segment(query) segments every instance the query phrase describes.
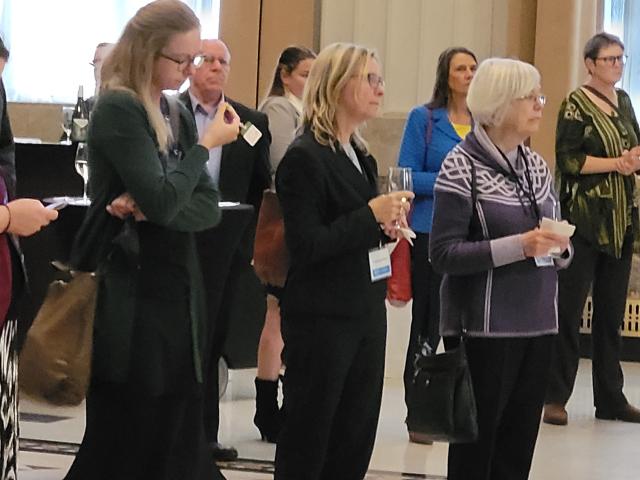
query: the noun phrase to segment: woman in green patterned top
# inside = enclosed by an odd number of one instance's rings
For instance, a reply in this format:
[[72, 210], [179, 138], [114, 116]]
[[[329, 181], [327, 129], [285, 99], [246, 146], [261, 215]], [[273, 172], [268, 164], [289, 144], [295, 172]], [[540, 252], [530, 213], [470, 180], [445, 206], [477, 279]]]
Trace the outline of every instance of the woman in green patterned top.
[[579, 327], [585, 302], [591, 286], [593, 302], [592, 328], [594, 405], [596, 418], [640, 423], [640, 410], [630, 405], [622, 392], [623, 376], [620, 364], [619, 328], [624, 314], [634, 241], [640, 238], [638, 207], [634, 204], [635, 178], [634, 172], [640, 169], [640, 131], [629, 96], [614, 85], [620, 80], [625, 61], [624, 46], [618, 37], [601, 32], [590, 39], [585, 46], [584, 59], [590, 78], [584, 85], [569, 94], [560, 107], [556, 137], [556, 159], [560, 198], [563, 216], [577, 227], [573, 238], [574, 258], [570, 268], [559, 272], [559, 335], [548, 388], [543, 420], [547, 423], [565, 425], [569, 419], [565, 407], [573, 389], [579, 360]]

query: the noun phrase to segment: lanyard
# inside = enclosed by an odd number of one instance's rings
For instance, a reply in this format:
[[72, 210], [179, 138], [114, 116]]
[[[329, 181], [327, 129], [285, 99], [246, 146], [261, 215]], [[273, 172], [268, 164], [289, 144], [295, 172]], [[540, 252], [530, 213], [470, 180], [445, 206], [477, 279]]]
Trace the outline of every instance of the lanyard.
[[534, 218], [540, 223], [542, 218], [541, 214], [533, 186], [528, 160], [520, 145], [517, 150], [517, 158], [523, 158], [525, 178], [529, 187], [527, 192], [522, 183], [513, 166], [501, 149], [496, 146], [496, 147], [507, 164], [511, 174], [514, 178], [517, 185], [516, 191], [518, 196], [518, 199], [525, 213], [528, 214], [527, 209], [520, 192], [526, 196], [530, 203]]

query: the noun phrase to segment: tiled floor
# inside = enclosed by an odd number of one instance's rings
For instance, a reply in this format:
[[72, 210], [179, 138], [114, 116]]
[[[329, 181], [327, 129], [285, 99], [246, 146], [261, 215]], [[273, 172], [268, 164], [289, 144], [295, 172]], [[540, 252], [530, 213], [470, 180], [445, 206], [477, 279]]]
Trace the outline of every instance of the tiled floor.
[[[566, 428], [542, 425], [531, 476], [535, 480], [575, 479], [584, 480], [637, 480], [640, 476], [640, 425], [595, 420], [593, 414], [590, 373], [590, 361], [581, 361], [576, 390], [569, 405], [570, 423]], [[438, 443], [428, 446], [411, 444], [407, 441], [406, 430], [403, 422], [405, 414], [402, 385], [400, 380], [408, 323], [406, 310], [390, 311], [386, 377], [381, 416], [376, 444], [367, 480], [409, 479], [413, 478], [444, 479], [446, 475], [447, 444]], [[81, 438], [84, 426], [83, 407], [66, 409], [38, 405], [23, 397], [21, 405], [22, 452], [20, 458], [20, 480], [60, 480], [73, 459], [70, 453]], [[253, 389], [254, 370], [232, 371], [228, 391], [222, 403], [221, 442], [237, 446], [241, 459], [253, 459], [228, 465], [224, 472], [229, 480], [256, 480], [272, 478], [269, 473], [257, 473], [270, 468], [275, 446], [260, 441], [252, 420], [254, 410]], [[626, 380], [625, 392], [632, 403], [640, 406], [640, 364], [623, 364]], [[60, 454], [45, 453], [36, 450], [55, 451], [59, 448], [67, 451]], [[45, 440], [53, 443], [33, 442], [29, 440]]]

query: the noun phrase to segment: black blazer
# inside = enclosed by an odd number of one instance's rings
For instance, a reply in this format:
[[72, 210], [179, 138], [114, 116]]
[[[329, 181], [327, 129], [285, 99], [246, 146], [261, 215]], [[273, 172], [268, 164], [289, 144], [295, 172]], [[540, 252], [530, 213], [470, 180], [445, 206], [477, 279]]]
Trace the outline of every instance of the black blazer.
[[[223, 201], [234, 201], [253, 205], [257, 214], [261, 202], [263, 191], [269, 187], [270, 181], [269, 149], [271, 141], [268, 124], [268, 117], [264, 114], [227, 98], [229, 102], [239, 115], [242, 122], [249, 121], [261, 131], [262, 137], [253, 148], [245, 140], [240, 138], [233, 142], [222, 147], [219, 183], [218, 187]], [[192, 104], [188, 91], [184, 91], [179, 98], [193, 115], [194, 113]]]
[[367, 202], [377, 195], [377, 167], [374, 158], [356, 150], [364, 176], [355, 166], [339, 146], [333, 151], [330, 147], [319, 144], [310, 131], [306, 131], [292, 143], [279, 166], [276, 176], [276, 188], [282, 207], [285, 224], [285, 235], [291, 261], [282, 307], [284, 313], [361, 317], [374, 308], [383, 308], [387, 281], [372, 282], [370, 277], [368, 251], [386, 240]]

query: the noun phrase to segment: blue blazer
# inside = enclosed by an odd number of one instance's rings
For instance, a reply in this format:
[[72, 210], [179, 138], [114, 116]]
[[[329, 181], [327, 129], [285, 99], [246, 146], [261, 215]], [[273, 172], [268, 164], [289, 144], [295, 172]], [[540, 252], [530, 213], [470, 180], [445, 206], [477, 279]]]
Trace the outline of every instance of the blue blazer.
[[429, 233], [431, 229], [433, 209], [434, 189], [435, 182], [442, 163], [448, 152], [462, 140], [456, 132], [449, 120], [446, 108], [433, 109], [431, 117], [432, 125], [430, 143], [426, 145], [426, 132], [428, 117], [428, 111], [424, 105], [416, 106], [410, 113], [405, 128], [399, 154], [398, 166], [411, 168], [415, 198], [412, 211], [411, 226], [415, 231], [422, 233]]

